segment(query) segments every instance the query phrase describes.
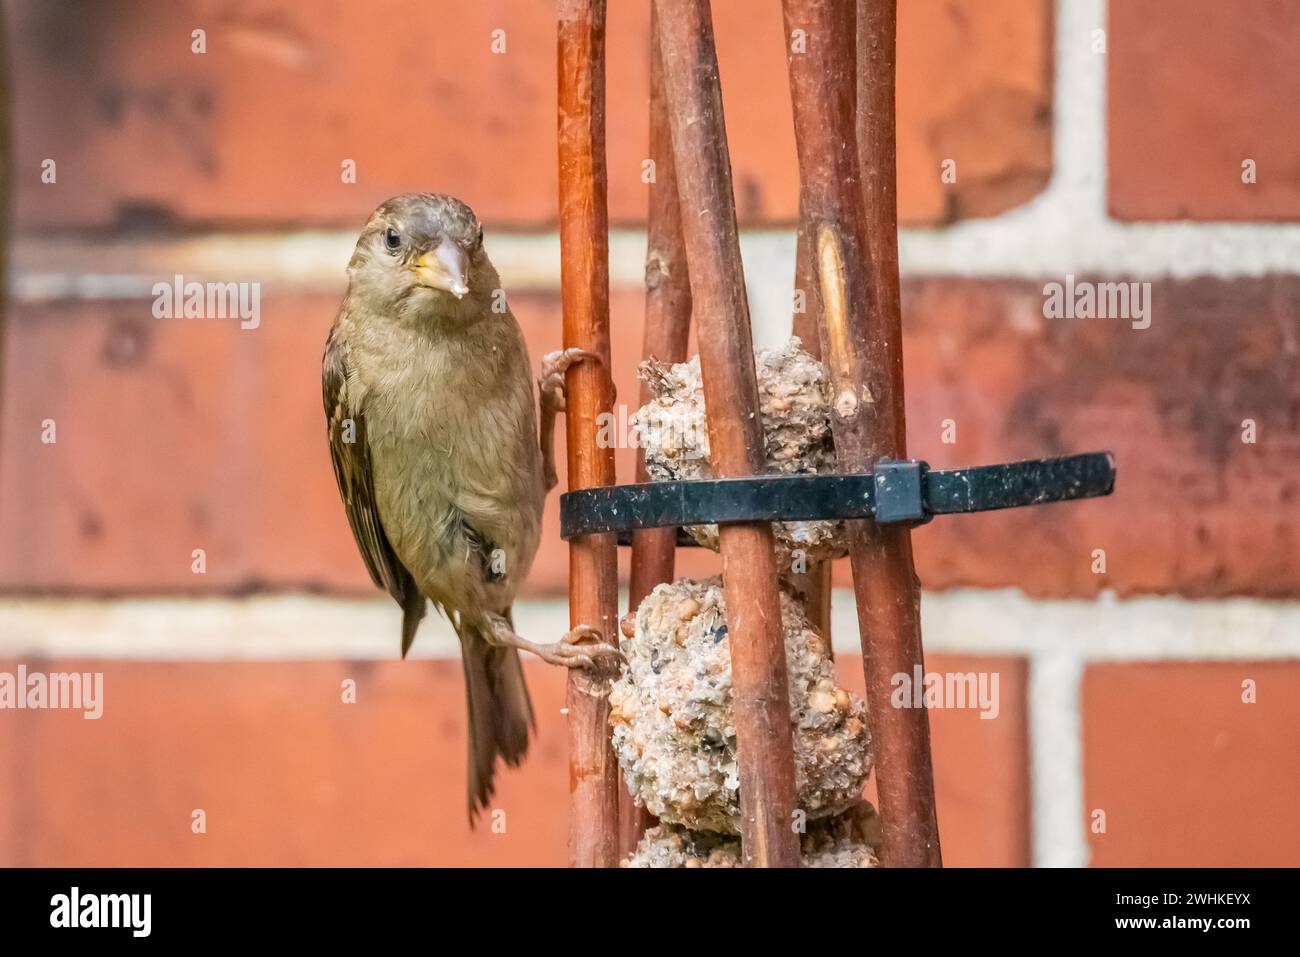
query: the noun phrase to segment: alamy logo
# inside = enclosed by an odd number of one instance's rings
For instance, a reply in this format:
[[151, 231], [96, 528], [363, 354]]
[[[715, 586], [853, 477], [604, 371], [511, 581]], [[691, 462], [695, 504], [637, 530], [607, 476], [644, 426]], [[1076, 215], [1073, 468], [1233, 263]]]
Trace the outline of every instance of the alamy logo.
[[92, 720], [101, 718], [103, 710], [103, 673], [62, 673], [28, 672], [27, 667], [21, 663], [15, 673], [0, 671], [0, 710], [11, 709], [17, 710], [32, 709], [82, 710], [84, 718]]
[[130, 928], [134, 937], [149, 937], [151, 930], [151, 894], [82, 894], [77, 886], [73, 886], [68, 894], [56, 894], [51, 899], [50, 926], [56, 928]]
[[154, 284], [151, 291], [154, 297], [152, 311], [155, 318], [239, 318], [241, 329], [256, 329], [260, 324], [260, 282], [186, 282], [183, 275], [177, 273], [172, 282], [161, 281]]
[[1151, 282], [1104, 282], [1076, 281], [1074, 274], [1067, 274], [1064, 283], [1050, 282], [1043, 286], [1044, 303], [1043, 314], [1046, 319], [1112, 319], [1129, 320], [1134, 330], [1145, 330], [1151, 325]]
[[901, 672], [891, 676], [891, 705], [896, 708], [961, 709], [979, 709], [981, 719], [995, 719], [1000, 712], [998, 672], [960, 673], [923, 673], [922, 665], [916, 664], [912, 674]]

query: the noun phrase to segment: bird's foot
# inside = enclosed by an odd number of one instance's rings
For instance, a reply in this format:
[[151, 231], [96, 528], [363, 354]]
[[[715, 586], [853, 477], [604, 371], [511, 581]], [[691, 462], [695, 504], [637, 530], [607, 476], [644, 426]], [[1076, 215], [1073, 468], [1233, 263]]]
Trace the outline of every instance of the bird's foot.
[[497, 636], [505, 644], [531, 652], [550, 664], [572, 668], [593, 666], [599, 659], [607, 657], [622, 659], [622, 653], [615, 647], [603, 641], [603, 633], [593, 626], [579, 625], [569, 631], [557, 642], [547, 644], [532, 642], [505, 628], [497, 629]]
[[554, 428], [558, 413], [565, 411], [567, 406], [565, 376], [569, 368], [580, 361], [592, 360], [599, 363], [603, 361], [599, 354], [580, 348], [572, 347], [567, 349], [557, 350], [543, 356], [538, 384], [540, 397], [541, 417], [540, 441], [542, 450], [544, 475], [547, 490], [554, 487], [558, 480], [555, 465], [554, 442]]
[[540, 398], [544, 411], [548, 408], [554, 413], [566, 411], [565, 375], [570, 367], [581, 361], [601, 361], [601, 357], [596, 353], [576, 347], [558, 350], [543, 355], [541, 363], [541, 373], [538, 379]]
[[[590, 667], [598, 658], [609, 657], [624, 660], [622, 654], [617, 647], [604, 641], [602, 632], [593, 626], [580, 625], [565, 633], [558, 642], [543, 647], [546, 653], [538, 652], [548, 663], [570, 667]], [[584, 639], [594, 639], [585, 643]]]

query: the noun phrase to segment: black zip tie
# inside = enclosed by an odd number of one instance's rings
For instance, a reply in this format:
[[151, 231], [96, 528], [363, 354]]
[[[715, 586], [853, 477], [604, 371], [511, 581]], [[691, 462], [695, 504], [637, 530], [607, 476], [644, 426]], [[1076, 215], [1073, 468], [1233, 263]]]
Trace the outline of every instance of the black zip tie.
[[[1105, 451], [1063, 457], [947, 470], [931, 470], [925, 461], [880, 462], [869, 473], [771, 476], [727, 479], [668, 481], [575, 490], [561, 496], [561, 537], [567, 540], [579, 535], [619, 532], [619, 544], [629, 544], [632, 530], [676, 526], [776, 521], [802, 521], [871, 518], [880, 523], [922, 523], [937, 515], [995, 510], [1109, 495], [1113, 491], [1116, 473], [1113, 456]], [[679, 544], [695, 544], [689, 536], [679, 530]]]

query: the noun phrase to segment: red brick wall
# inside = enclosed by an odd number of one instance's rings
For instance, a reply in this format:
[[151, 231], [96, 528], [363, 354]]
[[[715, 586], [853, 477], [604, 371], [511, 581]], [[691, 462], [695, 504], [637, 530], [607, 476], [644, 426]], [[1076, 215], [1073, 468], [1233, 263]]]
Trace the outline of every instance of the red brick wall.
[[[122, 0], [115, 4], [60, 5], [22, 0], [12, 3], [18, 165], [33, 170], [45, 156], [60, 156], [64, 182], [80, 188], [45, 190], [34, 176], [18, 179], [18, 219], [27, 228], [105, 227], [141, 219], [177, 223], [358, 225], [386, 195], [433, 186], [466, 199], [490, 227], [549, 227], [556, 216], [554, 25], [551, 4], [511, 0], [442, 5], [419, 17], [401, 0], [321, 0], [308, 6], [273, 0], [252, 7], [232, 2]], [[910, 0], [900, 6], [900, 208], [905, 221], [934, 223], [971, 209], [985, 215], [1010, 208], [1040, 190], [1050, 170], [1050, 4], [1043, 0]], [[792, 222], [797, 214], [797, 177], [779, 4], [721, 0], [714, 5], [739, 211], [748, 223]], [[608, 125], [610, 209], [614, 222], [640, 222], [647, 208], [640, 167], [647, 150], [648, 4], [611, 4], [608, 37]], [[964, 160], [960, 191], [943, 189], [933, 172], [954, 151]], [[340, 184], [340, 162], [357, 161], [357, 188]], [[208, 53], [190, 53], [190, 32], [208, 30]], [[506, 53], [493, 54], [491, 32], [505, 30]]]
[[[463, 680], [459, 662], [112, 663], [62, 661], [67, 670], [104, 670], [105, 716], [86, 722], [79, 714], [26, 711], [5, 717], [16, 726], [0, 743], [0, 862], [20, 866], [343, 865], [563, 866], [567, 859], [567, 767], [562, 674], [532, 661], [526, 668], [541, 731], [522, 770], [503, 773], [491, 809], [505, 811], [505, 833], [493, 833], [490, 815], [473, 831], [465, 823]], [[981, 721], [975, 712], [950, 711], [935, 720], [934, 736], [947, 856], [953, 865], [1011, 866], [1028, 864], [1023, 665], [983, 658], [978, 666], [1001, 668], [1004, 721]], [[849, 655], [836, 662], [845, 685], [862, 690], [861, 662]], [[347, 677], [357, 681], [356, 704], [342, 704], [339, 687]], [[935, 665], [962, 671], [977, 666], [970, 660], [941, 657]], [[192, 813], [205, 812], [206, 833], [191, 832]], [[981, 768], [980, 786], [962, 778], [964, 767]], [[0, 660], [0, 671], [13, 671], [17, 662]]]
[[[1105, 664], [1088, 669], [1084, 687], [1086, 808], [1105, 811], [1104, 831], [1089, 829], [1093, 863], [1099, 866], [1142, 866], [1155, 862], [1174, 867], [1237, 866], [1294, 867], [1300, 857], [1300, 826], [1293, 811], [1297, 789], [1297, 746], [1300, 742], [1300, 704], [1294, 692], [1300, 682], [1300, 663], [1247, 661], [1226, 663]], [[1243, 704], [1243, 684], [1248, 679], [1260, 690], [1256, 704]]]
[[[1109, 98], [1109, 203], [1112, 214], [1124, 220], [1174, 220], [1295, 221], [1300, 215], [1300, 132], [1292, 118], [1300, 90], [1300, 73], [1295, 67], [1296, 8], [1291, 2], [1222, 4], [1213, 0], [1117, 0], [1111, 10], [1112, 53], [1110, 83], [1122, 95]], [[1255, 160], [1258, 180], [1249, 186], [1242, 183], [1242, 162]]]
[[[127, 238], [354, 229], [379, 200], [400, 190], [438, 188], [470, 200], [495, 236], [554, 229], [554, 38], [549, 4], [506, 0], [419, 11], [398, 2], [57, 4], [18, 0], [5, 5], [11, 32], [17, 244], [92, 239], [110, 254]], [[1189, 277], [1176, 261], [1152, 278], [1156, 320], [1140, 333], [1123, 323], [1045, 320], [1042, 287], [1068, 271], [976, 270], [962, 260], [904, 278], [909, 451], [942, 467], [1109, 447], [1120, 462], [1117, 493], [1107, 500], [938, 521], [916, 533], [918, 570], [926, 589], [1015, 588], [1042, 599], [1157, 595], [1199, 601], [1300, 598], [1300, 260], [1262, 276], [1233, 234], [1213, 271]], [[341, 290], [340, 281], [317, 288], [266, 283], [260, 329], [153, 320], [147, 300], [23, 295], [8, 308], [0, 415], [0, 589], [15, 594], [226, 596], [257, 589], [372, 595], [336, 498], [318, 399], [319, 352]], [[0, 864], [551, 863], [562, 861], [565, 800], [558, 676], [530, 666], [543, 731], [529, 764], [502, 781], [509, 834], [469, 833], [462, 820], [463, 702], [455, 662], [180, 663], [106, 661], [114, 703], [100, 723], [54, 713], [0, 714]], [[1214, 238], [1212, 222], [1300, 223], [1296, 125], [1300, 0], [1111, 0], [1107, 22], [1104, 205], [1116, 227], [1188, 221], [1189, 235], [1150, 234], [1143, 251]], [[1081, 699], [1084, 810], [1107, 809], [1108, 833], [1087, 836], [1097, 864], [1300, 863], [1300, 841], [1285, 800], [1299, 786], [1300, 670], [1293, 661], [1210, 663], [1089, 663]], [[908, 0], [900, 5], [899, 214], [908, 227], [1000, 230], [1051, 189], [1057, 20], [1072, 0]], [[946, 860], [955, 864], [1026, 864], [1033, 858], [1027, 658], [935, 656], [931, 667], [999, 671], [1004, 687], [1002, 720], [935, 713], [936, 771]], [[778, 3], [714, 2], [738, 205], [746, 227], [785, 228], [796, 217], [797, 185]], [[646, 5], [617, 3], [609, 27], [609, 174], [611, 219], [635, 227], [645, 216]], [[623, 285], [613, 291], [614, 355], [621, 397], [634, 397], [642, 293]], [[559, 299], [554, 287], [510, 290], [534, 355], [559, 344]], [[566, 565], [552, 500], [530, 596], [561, 595]], [[1126, 280], [1132, 264], [1120, 254], [1080, 278]], [[1240, 703], [1240, 678], [1257, 674], [1268, 691], [1254, 707]], [[338, 682], [353, 675], [362, 687], [357, 706], [338, 704]], [[209, 810], [209, 834], [190, 834], [189, 811]], [[683, 555], [685, 573], [713, 569], [709, 555]], [[189, 52], [193, 28], [207, 30], [207, 54]], [[58, 184], [40, 182], [44, 158], [58, 160]], [[58, 444], [39, 442], [42, 420], [57, 421]], [[207, 550], [207, 574], [191, 573], [191, 549]], [[507, 54], [490, 52], [490, 31], [506, 30]], [[1259, 442], [1241, 442], [1242, 419], [1258, 422]], [[342, 160], [357, 161], [358, 183], [340, 182]], [[940, 181], [943, 160], [957, 161], [957, 183]], [[946, 419], [957, 422], [958, 443], [940, 441]], [[1242, 183], [1243, 160], [1256, 160], [1257, 182]], [[147, 268], [123, 252], [118, 274]], [[1108, 554], [1105, 574], [1092, 570], [1095, 548]], [[851, 655], [840, 668], [861, 683]]]

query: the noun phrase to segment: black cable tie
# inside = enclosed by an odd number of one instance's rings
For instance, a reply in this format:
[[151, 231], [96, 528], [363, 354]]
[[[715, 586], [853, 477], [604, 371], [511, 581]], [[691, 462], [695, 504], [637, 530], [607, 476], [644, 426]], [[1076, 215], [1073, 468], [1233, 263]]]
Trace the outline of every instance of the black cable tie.
[[[632, 530], [661, 527], [754, 522], [801, 521], [871, 518], [880, 523], [922, 523], [937, 515], [994, 510], [1109, 495], [1113, 491], [1116, 473], [1113, 455], [1105, 451], [1063, 457], [947, 470], [931, 470], [924, 461], [881, 462], [867, 473], [773, 476], [727, 479], [668, 481], [575, 490], [561, 496], [561, 536], [567, 540], [583, 534], [618, 532], [620, 544], [628, 544]], [[694, 542], [679, 530], [679, 545]]]

